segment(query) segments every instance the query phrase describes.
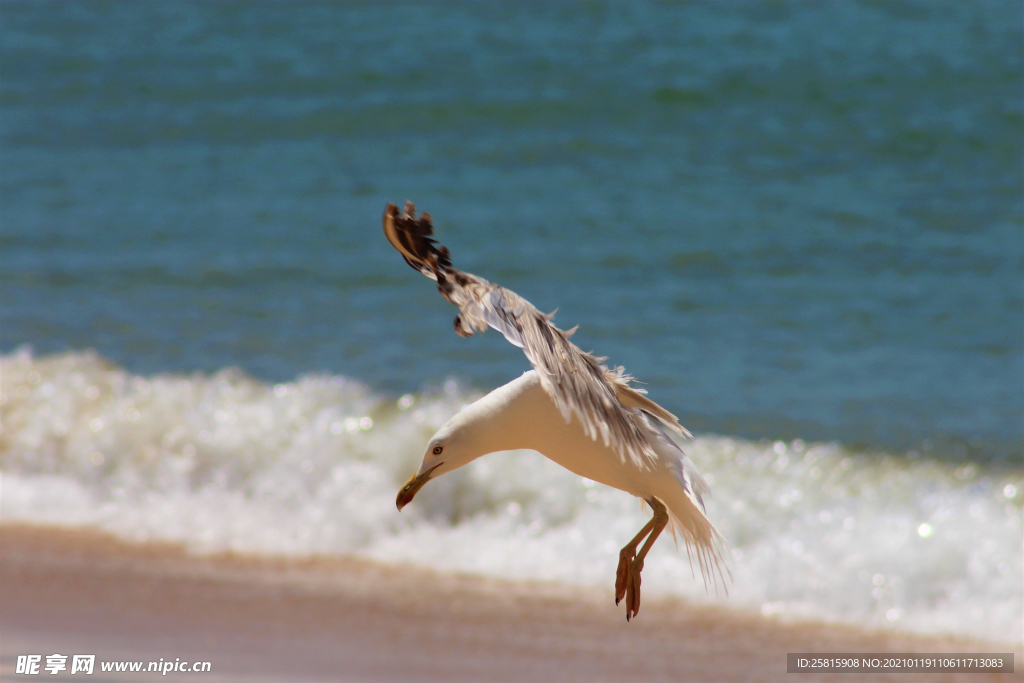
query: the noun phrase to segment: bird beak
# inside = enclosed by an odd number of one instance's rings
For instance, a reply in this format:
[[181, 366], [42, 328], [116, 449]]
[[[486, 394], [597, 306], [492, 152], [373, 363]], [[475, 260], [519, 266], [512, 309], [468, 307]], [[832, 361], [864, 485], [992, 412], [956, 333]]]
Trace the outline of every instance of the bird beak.
[[399, 492], [396, 499], [396, 505], [399, 511], [412, 501], [417, 492], [430, 480], [432, 472], [444, 462], [435, 465], [429, 470], [421, 474], [415, 473], [405, 484]]

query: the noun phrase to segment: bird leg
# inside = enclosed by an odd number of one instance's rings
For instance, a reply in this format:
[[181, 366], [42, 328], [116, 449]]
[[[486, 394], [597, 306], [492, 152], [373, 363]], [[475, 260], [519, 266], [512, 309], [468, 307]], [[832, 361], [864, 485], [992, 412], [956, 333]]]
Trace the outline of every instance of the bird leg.
[[637, 547], [642, 540], [650, 533], [654, 526], [655, 519], [653, 517], [640, 531], [635, 537], [620, 550], [620, 555], [617, 570], [615, 592], [615, 603], [617, 607], [626, 593], [626, 587], [629, 574], [629, 566], [636, 554]]
[[[638, 613], [640, 602], [640, 574], [643, 568], [646, 555], [666, 525], [669, 519], [667, 511], [663, 504], [652, 496], [647, 502], [653, 507], [653, 517], [630, 542], [621, 549], [616, 579], [616, 606], [625, 596], [627, 608], [627, 621]], [[646, 535], [647, 539], [638, 554], [637, 547]]]

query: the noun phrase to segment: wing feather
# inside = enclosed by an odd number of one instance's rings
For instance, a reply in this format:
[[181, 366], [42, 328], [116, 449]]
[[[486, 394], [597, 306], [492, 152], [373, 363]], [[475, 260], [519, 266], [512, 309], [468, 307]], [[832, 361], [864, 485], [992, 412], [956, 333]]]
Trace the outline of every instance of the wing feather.
[[575, 415], [590, 437], [616, 449], [624, 460], [628, 459], [642, 469], [654, 467], [658, 456], [633, 417], [636, 411], [645, 411], [679, 434], [688, 435], [674, 415], [629, 386], [631, 379], [621, 368], [608, 369], [604, 359], [585, 352], [568, 340], [576, 329], [563, 331], [550, 322], [554, 313], [544, 314], [516, 293], [479, 277], [452, 267], [447, 248], [437, 245], [430, 216], [425, 212], [417, 219], [415, 206], [408, 201], [400, 215], [395, 204], [388, 204], [383, 219], [384, 234], [410, 266], [436, 281], [440, 294], [461, 310], [454, 327], [461, 336], [468, 336], [491, 327], [502, 333], [509, 342], [521, 348], [538, 373], [542, 386], [567, 422]]

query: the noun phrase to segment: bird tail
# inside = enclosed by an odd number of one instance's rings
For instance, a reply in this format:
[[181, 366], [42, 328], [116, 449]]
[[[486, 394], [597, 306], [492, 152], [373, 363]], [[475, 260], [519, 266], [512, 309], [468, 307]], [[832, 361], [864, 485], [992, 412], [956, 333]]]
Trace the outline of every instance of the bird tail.
[[728, 595], [728, 583], [732, 581], [732, 576], [726, 563], [725, 542], [723, 537], [706, 516], [697, 501], [688, 488], [674, 486], [662, 495], [655, 495], [667, 508], [670, 516], [669, 527], [677, 544], [681, 536], [692, 566], [695, 557], [707, 590], [712, 583], [718, 593], [719, 581]]

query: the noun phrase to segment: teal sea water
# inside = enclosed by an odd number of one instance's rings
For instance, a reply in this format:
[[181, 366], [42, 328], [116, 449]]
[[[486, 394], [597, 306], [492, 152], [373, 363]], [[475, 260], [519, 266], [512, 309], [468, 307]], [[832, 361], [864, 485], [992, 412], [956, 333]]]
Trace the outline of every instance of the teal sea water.
[[[386, 202], [410, 200], [431, 213], [456, 266], [505, 285], [579, 330], [573, 341], [625, 366], [696, 435], [694, 459], [713, 481], [712, 517], [730, 539], [738, 578], [732, 603], [774, 614], [1021, 639], [1021, 457], [1024, 452], [1024, 20], [1015, 2], [681, 3], [224, 3], [6, 2], [0, 5], [0, 465], [5, 518], [96, 525], [131, 536], [181, 539], [200, 549], [235, 548], [272, 552], [354, 552], [464, 570], [604, 584], [618, 548], [644, 521], [630, 500], [546, 468], [532, 479], [511, 464], [476, 464], [399, 521], [392, 518], [394, 487], [407, 476], [430, 432], [467, 400], [520, 374], [529, 364], [499, 334], [464, 341], [450, 329], [455, 310], [383, 240], [379, 220]], [[692, 584], [684, 559], [668, 547], [647, 583]], [[539, 576], [507, 558], [566, 554], [565, 575]]]

